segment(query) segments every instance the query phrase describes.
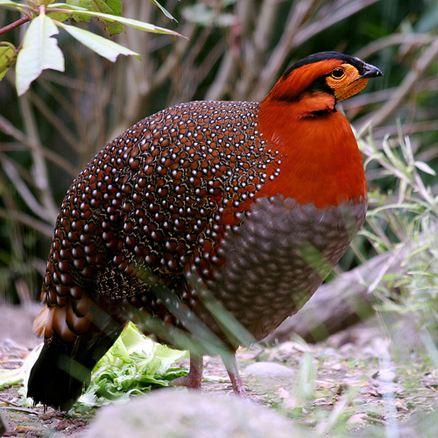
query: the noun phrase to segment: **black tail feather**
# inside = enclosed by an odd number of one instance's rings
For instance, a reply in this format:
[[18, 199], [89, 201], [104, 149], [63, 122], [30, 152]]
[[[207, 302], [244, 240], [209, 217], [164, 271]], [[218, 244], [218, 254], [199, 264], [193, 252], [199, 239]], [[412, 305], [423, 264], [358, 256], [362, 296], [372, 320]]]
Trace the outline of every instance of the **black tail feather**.
[[30, 373], [27, 396], [32, 398], [35, 403], [41, 403], [56, 409], [69, 410], [81, 394], [82, 390], [89, 384], [92, 368], [111, 346], [120, 334], [120, 329], [108, 334], [96, 334], [79, 336], [74, 343], [67, 343], [55, 335], [45, 341], [43, 348]]

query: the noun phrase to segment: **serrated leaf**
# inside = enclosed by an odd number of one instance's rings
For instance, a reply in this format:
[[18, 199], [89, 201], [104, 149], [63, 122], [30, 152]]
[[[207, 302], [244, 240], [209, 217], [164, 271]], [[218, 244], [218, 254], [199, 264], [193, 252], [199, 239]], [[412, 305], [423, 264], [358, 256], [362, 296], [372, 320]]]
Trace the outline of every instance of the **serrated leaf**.
[[125, 47], [105, 38], [83, 29], [77, 27], [59, 23], [59, 26], [68, 32], [72, 36], [80, 42], [103, 57], [113, 62], [114, 63], [119, 55], [135, 56], [139, 57], [139, 54]]
[[16, 49], [14, 45], [8, 42], [0, 42], [0, 81], [3, 79], [10, 67], [14, 64], [16, 56]]
[[53, 36], [58, 34], [58, 30], [52, 19], [44, 14], [40, 14], [39, 16], [32, 20], [25, 34], [23, 42], [23, 48], [18, 54], [16, 66], [16, 85], [19, 96], [23, 94], [28, 90], [30, 85], [41, 73], [44, 69], [51, 69], [60, 71], [64, 71], [64, 57], [61, 50], [58, 46], [57, 41]]
[[156, 26], [152, 24], [129, 18], [116, 16], [114, 15], [89, 11], [78, 11], [74, 13], [77, 15], [100, 18], [106, 21], [120, 23], [129, 27], [148, 32], [164, 34], [172, 35], [182, 37], [182, 35], [176, 32], [169, 29]]
[[437, 175], [436, 174], [435, 170], [430, 167], [429, 165], [424, 162], [420, 161], [415, 161], [415, 167], [416, 167], [422, 171], [433, 176]]

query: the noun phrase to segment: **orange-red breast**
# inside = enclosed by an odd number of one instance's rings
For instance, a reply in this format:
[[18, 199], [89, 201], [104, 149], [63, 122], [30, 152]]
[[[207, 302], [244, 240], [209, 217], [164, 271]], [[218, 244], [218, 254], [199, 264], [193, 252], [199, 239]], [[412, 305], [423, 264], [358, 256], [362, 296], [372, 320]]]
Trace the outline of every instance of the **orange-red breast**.
[[202, 374], [202, 355], [219, 353], [223, 356], [235, 391], [243, 392], [234, 359], [235, 348], [250, 336], [259, 341], [301, 306], [320, 285], [330, 266], [337, 263], [364, 220], [366, 207], [366, 184], [361, 158], [354, 135], [345, 116], [336, 109], [336, 103], [362, 91], [370, 77], [381, 76], [381, 70], [356, 58], [336, 52], [323, 52], [304, 58], [286, 71], [262, 102], [195, 102], [180, 104], [143, 119], [104, 147], [72, 183], [62, 204], [57, 221], [42, 289], [44, 308], [34, 323], [37, 333], [44, 336], [44, 347], [30, 375], [28, 394], [37, 402], [63, 409], [70, 407], [88, 381], [92, 367], [112, 344], [128, 319], [136, 319], [146, 333], [153, 333], [162, 341], [191, 350], [191, 370], [185, 384], [199, 388]]

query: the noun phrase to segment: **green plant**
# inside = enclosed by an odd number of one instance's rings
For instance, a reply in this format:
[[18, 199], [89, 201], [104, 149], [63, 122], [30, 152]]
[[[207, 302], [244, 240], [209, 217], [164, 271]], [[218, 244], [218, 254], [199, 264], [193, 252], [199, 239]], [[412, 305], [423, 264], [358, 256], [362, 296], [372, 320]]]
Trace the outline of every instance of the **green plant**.
[[[72, 20], [77, 23], [90, 21], [91, 18], [96, 18], [103, 22], [108, 33], [112, 35], [119, 33], [127, 26], [142, 31], [180, 36], [177, 32], [145, 22], [122, 16], [122, 0], [101, 0], [97, 1], [83, 0], [68, 0], [64, 3], [53, 0], [30, 0], [24, 3], [6, 0], [0, 0], [0, 7], [10, 8], [21, 13], [23, 17], [11, 24], [0, 29], [1, 34], [30, 21], [20, 48], [8, 42], [0, 42], [0, 80], [5, 76], [7, 71], [15, 64], [16, 70], [16, 86], [18, 94], [22, 95], [28, 90], [31, 83], [46, 69], [64, 71], [65, 67], [64, 56], [55, 37], [61, 28], [82, 44], [110, 61], [114, 62], [119, 55], [140, 56], [138, 53], [108, 39], [77, 26], [67, 25], [66, 20]], [[173, 18], [170, 13], [155, 0], [151, 0], [156, 5], [169, 17]]]
[[[79, 403], [88, 407], [101, 406], [117, 399], [126, 398], [146, 392], [154, 388], [169, 386], [171, 380], [187, 375], [187, 370], [174, 364], [187, 356], [186, 352], [172, 349], [157, 343], [142, 334], [133, 323], [128, 323], [115, 343], [94, 367], [89, 386], [81, 397]], [[16, 385], [22, 385], [20, 392], [23, 398], [22, 402], [27, 405], [30, 399], [26, 401], [27, 387], [27, 382], [31, 368], [37, 359], [42, 347], [41, 343], [29, 354], [21, 367], [16, 369], [0, 369], [0, 389]]]
[[431, 187], [427, 187], [421, 175], [436, 176], [436, 172], [426, 163], [416, 159], [410, 138], [402, 134], [401, 126], [399, 135], [394, 138], [385, 137], [380, 149], [369, 135], [366, 140], [360, 139], [361, 148], [367, 157], [366, 166], [374, 168], [377, 180], [383, 180], [381, 184], [387, 185], [386, 194], [380, 189], [371, 190], [369, 201], [371, 207], [367, 216], [367, 226], [361, 233], [377, 253], [406, 251], [401, 271], [388, 277], [390, 281], [383, 288], [381, 280], [386, 274], [384, 265], [369, 288], [379, 299], [381, 303], [377, 309], [383, 312], [396, 312], [413, 315], [420, 329], [433, 332], [433, 338], [438, 339], [438, 266], [436, 262], [438, 254], [438, 198]]

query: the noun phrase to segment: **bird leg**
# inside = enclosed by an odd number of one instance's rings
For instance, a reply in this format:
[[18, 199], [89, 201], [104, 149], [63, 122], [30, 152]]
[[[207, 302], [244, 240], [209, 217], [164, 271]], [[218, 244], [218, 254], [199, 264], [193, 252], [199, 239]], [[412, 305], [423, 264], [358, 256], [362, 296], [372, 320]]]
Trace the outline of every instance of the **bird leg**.
[[195, 389], [200, 389], [201, 385], [203, 370], [203, 356], [192, 353], [190, 353], [190, 367], [189, 374], [186, 376], [178, 378], [172, 381], [172, 385], [179, 386], [184, 386], [188, 388]]
[[232, 386], [233, 390], [235, 394], [242, 397], [246, 397], [247, 395], [243, 382], [240, 376], [234, 352], [227, 357], [222, 359], [227, 370]]

